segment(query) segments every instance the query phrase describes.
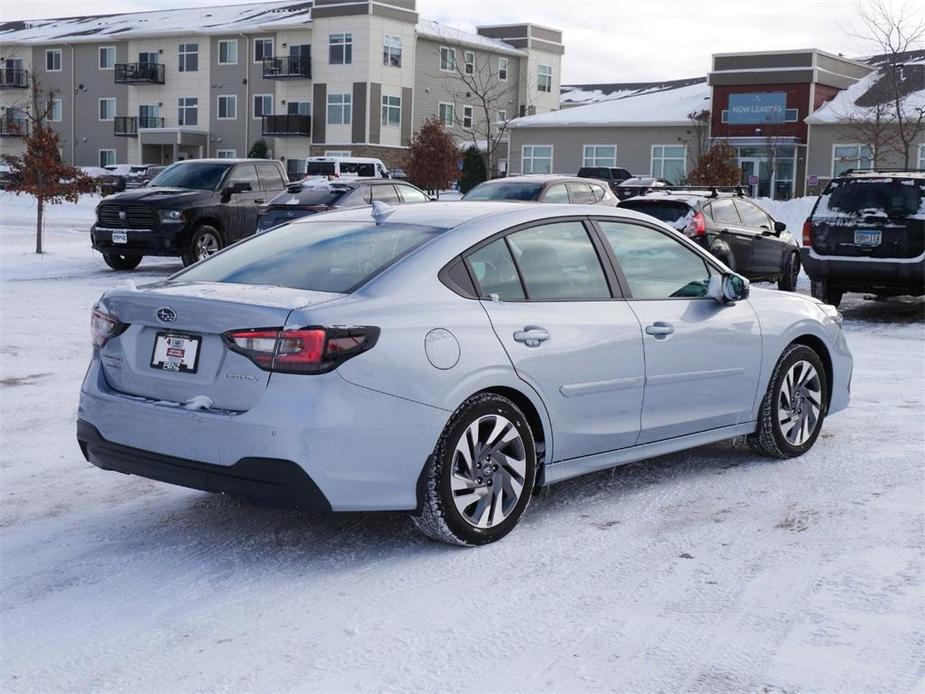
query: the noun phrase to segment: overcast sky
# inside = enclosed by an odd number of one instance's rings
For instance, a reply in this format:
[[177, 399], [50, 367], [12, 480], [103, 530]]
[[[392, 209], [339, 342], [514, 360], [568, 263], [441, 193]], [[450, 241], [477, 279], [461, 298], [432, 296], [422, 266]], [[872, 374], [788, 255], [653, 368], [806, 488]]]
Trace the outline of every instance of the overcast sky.
[[[854, 0], [417, 0], [420, 15], [469, 30], [477, 25], [529, 21], [563, 30], [566, 52], [563, 61], [563, 83], [583, 83], [658, 80], [704, 75], [709, 69], [711, 53], [791, 49], [815, 47], [852, 56], [871, 51], [852, 35]], [[4, 20], [69, 16], [76, 14], [109, 13], [179, 7], [233, 4], [227, 0], [79, 0], [0, 0], [0, 15]]]

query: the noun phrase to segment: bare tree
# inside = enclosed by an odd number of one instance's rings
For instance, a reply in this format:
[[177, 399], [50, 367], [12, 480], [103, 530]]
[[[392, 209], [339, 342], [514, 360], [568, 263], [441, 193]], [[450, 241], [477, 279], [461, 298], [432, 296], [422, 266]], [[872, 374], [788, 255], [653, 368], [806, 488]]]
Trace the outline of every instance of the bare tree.
[[882, 165], [885, 155], [889, 151], [899, 152], [902, 146], [899, 140], [893, 104], [881, 102], [865, 107], [855, 105], [851, 111], [841, 116], [851, 140], [855, 141], [867, 147], [871, 153], [872, 159], [872, 166], [876, 168]]
[[693, 111], [687, 114], [690, 125], [685, 131], [685, 136], [677, 139], [687, 146], [688, 171], [692, 171], [698, 168], [700, 159], [710, 148], [710, 132], [711, 112], [708, 108], [700, 111]]

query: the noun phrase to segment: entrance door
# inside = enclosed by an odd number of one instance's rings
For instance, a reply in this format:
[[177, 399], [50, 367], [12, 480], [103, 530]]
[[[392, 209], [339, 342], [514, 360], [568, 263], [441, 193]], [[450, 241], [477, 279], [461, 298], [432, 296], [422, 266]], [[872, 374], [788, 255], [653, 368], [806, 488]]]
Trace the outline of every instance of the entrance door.
[[760, 177], [761, 159], [757, 157], [739, 157], [739, 163], [742, 171], [741, 184], [749, 186], [751, 197], [758, 197], [758, 192]]

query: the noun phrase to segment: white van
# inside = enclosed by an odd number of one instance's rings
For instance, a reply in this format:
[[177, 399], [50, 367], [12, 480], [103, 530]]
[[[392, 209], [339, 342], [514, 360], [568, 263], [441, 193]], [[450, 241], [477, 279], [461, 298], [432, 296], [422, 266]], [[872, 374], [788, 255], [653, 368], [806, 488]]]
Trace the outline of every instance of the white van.
[[306, 169], [305, 173], [307, 178], [323, 177], [328, 178], [389, 178], [388, 171], [380, 159], [355, 157], [320, 157], [311, 157], [306, 160]]

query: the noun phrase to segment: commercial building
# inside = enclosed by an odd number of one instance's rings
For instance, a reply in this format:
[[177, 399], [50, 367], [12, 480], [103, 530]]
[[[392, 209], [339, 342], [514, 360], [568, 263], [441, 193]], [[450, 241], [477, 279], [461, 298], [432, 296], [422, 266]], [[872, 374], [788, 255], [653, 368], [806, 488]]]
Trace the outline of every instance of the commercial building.
[[32, 109], [31, 86], [37, 83], [42, 93], [51, 95], [50, 117], [59, 135], [63, 160], [80, 166], [139, 162], [165, 164], [188, 158], [245, 156], [255, 141], [263, 138], [274, 157], [285, 161], [291, 174], [302, 170], [307, 156], [335, 154], [378, 157], [397, 167], [415, 129], [429, 117], [439, 117], [461, 142], [478, 139], [486, 117], [468, 101], [464, 76], [479, 68], [493, 82], [494, 108], [490, 117], [501, 122], [558, 108], [562, 35], [558, 30], [528, 24], [480, 27], [472, 34], [419, 18], [415, 0], [315, 0], [298, 2], [278, 2], [0, 23], [0, 154], [21, 151], [25, 111]]

